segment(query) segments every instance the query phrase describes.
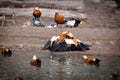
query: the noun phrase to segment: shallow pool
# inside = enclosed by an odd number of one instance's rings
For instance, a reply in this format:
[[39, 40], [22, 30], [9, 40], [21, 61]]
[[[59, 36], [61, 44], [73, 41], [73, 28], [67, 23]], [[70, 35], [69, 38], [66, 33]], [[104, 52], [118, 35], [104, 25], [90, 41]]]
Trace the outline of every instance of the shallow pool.
[[[88, 56], [93, 57], [99, 58], [101, 61], [99, 65], [98, 66], [94, 65], [92, 65], [84, 63], [84, 62], [82, 57], [83, 53], [78, 53], [72, 52], [74, 53], [65, 52], [53, 53], [47, 52], [41, 51], [43, 52], [29, 51], [13, 51], [13, 53], [12, 57], [5, 57], [0, 54], [0, 80], [14, 80], [15, 77], [18, 76], [22, 77], [25, 80], [113, 80], [112, 78], [112, 74], [120, 74], [120, 56], [113, 56], [105, 55], [107, 56], [101, 55], [89, 55], [88, 53]], [[41, 67], [37, 67], [30, 65], [30, 60], [31, 62], [32, 57], [35, 53], [40, 59], [41, 57], [42, 63]]]

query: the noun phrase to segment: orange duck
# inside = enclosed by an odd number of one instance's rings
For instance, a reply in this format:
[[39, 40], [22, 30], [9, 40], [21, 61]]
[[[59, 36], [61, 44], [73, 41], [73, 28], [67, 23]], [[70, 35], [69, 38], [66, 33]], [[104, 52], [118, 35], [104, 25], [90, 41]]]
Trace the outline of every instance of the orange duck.
[[66, 23], [66, 21], [63, 15], [60, 15], [58, 11], [56, 9], [55, 14], [55, 15], [54, 19], [57, 24], [62, 24]]
[[32, 65], [40, 67], [41, 65], [41, 59], [38, 59], [36, 55], [33, 55], [33, 58], [30, 63]]
[[101, 61], [99, 59], [91, 57], [87, 57], [86, 55], [83, 55], [83, 58], [85, 63], [93, 64], [97, 64]]
[[40, 7], [35, 7], [35, 8], [33, 12], [33, 16], [37, 18], [40, 18], [41, 14], [42, 14], [41, 9], [38, 8]]
[[54, 19], [57, 24], [65, 24], [65, 22], [67, 27], [72, 27], [70, 28], [74, 27], [78, 27], [79, 24], [86, 24], [87, 22], [87, 18], [83, 19], [81, 19], [81, 20], [75, 17], [64, 17], [62, 14], [61, 16], [57, 10], [56, 9]]
[[2, 49], [2, 55], [7, 56], [9, 56], [9, 58], [12, 54], [12, 52], [9, 48], [5, 47], [3, 48]]

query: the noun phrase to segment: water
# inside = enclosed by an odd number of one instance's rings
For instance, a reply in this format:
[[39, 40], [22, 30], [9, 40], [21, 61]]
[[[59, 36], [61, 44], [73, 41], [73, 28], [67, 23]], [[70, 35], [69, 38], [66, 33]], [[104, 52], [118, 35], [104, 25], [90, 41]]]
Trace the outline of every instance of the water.
[[[112, 80], [112, 73], [120, 74], [120, 56], [112, 56], [94, 55], [87, 55], [89, 56], [99, 58], [101, 61], [99, 66], [92, 65], [86, 64], [83, 61], [82, 57], [83, 53], [74, 53], [76, 52], [71, 53], [67, 52], [63, 53], [53, 53], [42, 51], [38, 52], [32, 51], [13, 51], [13, 53], [12, 57], [5, 57], [1, 55], [0, 56], [0, 80], [14, 80], [15, 77], [18, 76], [22, 77], [25, 80]], [[37, 56], [37, 57], [41, 58], [42, 62], [42, 63], [41, 67], [37, 67], [30, 65], [30, 60], [31, 62], [32, 57], [35, 53]]]

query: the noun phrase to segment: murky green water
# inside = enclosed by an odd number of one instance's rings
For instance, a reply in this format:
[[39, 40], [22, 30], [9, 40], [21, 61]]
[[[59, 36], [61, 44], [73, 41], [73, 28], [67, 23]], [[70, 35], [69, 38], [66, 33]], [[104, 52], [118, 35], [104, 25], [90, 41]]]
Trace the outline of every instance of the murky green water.
[[[112, 80], [111, 77], [112, 77], [112, 73], [115, 73], [120, 74], [120, 56], [112, 56], [94, 55], [87, 55], [90, 56], [95, 57], [100, 59], [101, 61], [99, 66], [92, 65], [86, 64], [83, 61], [82, 57], [83, 53], [68, 53], [70, 52], [62, 53], [53, 53], [45, 52], [44, 54], [44, 51], [40, 52], [15, 51], [13, 51], [13, 53], [12, 57], [3, 57], [0, 53], [0, 80], [14, 80], [15, 77], [18, 76], [22, 77], [25, 80]], [[42, 62], [41, 69], [40, 67], [36, 67], [29, 64], [34, 54], [36, 54], [40, 59], [41, 57]]]

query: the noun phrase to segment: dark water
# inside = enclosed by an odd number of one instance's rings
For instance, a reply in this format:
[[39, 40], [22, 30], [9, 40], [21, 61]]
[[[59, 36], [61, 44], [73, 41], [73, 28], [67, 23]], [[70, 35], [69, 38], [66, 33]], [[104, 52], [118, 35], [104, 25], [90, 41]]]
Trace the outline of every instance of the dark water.
[[[18, 76], [22, 77], [25, 80], [112, 80], [112, 73], [119, 74], [120, 74], [120, 57], [118, 56], [114, 56], [92, 55], [87, 55], [89, 56], [99, 58], [101, 61], [99, 66], [92, 65], [86, 64], [83, 61], [82, 57], [83, 53], [68, 53], [70, 52], [62, 53], [52, 53], [41, 51], [42, 52], [38, 52], [32, 51], [34, 52], [28, 51], [13, 51], [13, 53], [12, 57], [3, 57], [0, 53], [0, 80], [14, 80], [15, 77]], [[29, 64], [34, 54], [36, 54], [40, 59], [41, 57], [42, 62], [41, 69], [40, 67], [36, 67]]]

